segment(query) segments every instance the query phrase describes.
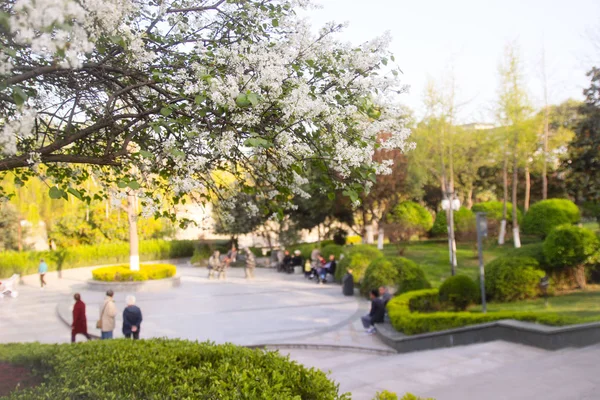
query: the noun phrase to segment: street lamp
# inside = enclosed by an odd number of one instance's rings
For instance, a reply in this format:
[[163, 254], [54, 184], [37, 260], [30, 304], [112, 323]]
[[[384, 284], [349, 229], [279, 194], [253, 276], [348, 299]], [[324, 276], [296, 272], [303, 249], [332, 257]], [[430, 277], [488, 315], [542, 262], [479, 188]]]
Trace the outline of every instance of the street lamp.
[[448, 230], [449, 252], [450, 261], [451, 267], [451, 273], [454, 277], [456, 271], [455, 270], [457, 265], [456, 252], [456, 244], [454, 236], [454, 217], [453, 212], [460, 210], [460, 200], [454, 197], [454, 192], [447, 192], [446, 194], [447, 198], [443, 199], [441, 205], [443, 210], [448, 212], [447, 228]]
[[483, 248], [482, 239], [488, 235], [487, 221], [486, 217], [486, 213], [482, 212], [477, 212], [476, 215], [477, 239], [478, 241], [478, 252], [480, 275], [480, 285], [482, 304], [482, 309], [484, 313], [487, 311], [486, 299], [485, 284], [485, 276], [483, 254]]

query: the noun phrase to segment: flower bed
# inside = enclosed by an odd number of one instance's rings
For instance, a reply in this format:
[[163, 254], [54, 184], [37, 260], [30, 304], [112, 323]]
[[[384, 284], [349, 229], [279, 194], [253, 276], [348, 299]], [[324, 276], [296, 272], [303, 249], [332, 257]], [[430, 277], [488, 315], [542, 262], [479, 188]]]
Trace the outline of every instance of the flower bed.
[[126, 264], [122, 265], [96, 268], [92, 272], [93, 279], [97, 281], [112, 282], [122, 282], [137, 281], [156, 280], [163, 279], [175, 276], [176, 272], [176, 267], [171, 264], [142, 264], [139, 271], [131, 271], [129, 265]]
[[439, 301], [439, 294], [438, 289], [426, 289], [406, 293], [396, 297], [389, 301], [387, 307], [391, 322], [395, 329], [409, 335], [438, 331], [506, 319], [534, 322], [547, 325], [558, 326], [589, 322], [586, 318], [565, 315], [549, 312], [534, 312], [506, 311], [482, 313], [472, 312], [459, 312], [437, 311], [444, 307]]

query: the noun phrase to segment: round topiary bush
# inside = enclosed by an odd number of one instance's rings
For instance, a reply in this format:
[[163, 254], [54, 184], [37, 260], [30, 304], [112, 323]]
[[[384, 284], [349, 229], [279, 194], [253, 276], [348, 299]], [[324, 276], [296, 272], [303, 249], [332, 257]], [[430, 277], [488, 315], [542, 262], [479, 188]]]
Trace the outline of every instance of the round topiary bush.
[[479, 294], [477, 284], [472, 279], [465, 275], [455, 275], [446, 279], [440, 287], [439, 292], [439, 297], [441, 302], [452, 306], [455, 311], [465, 310], [471, 304], [475, 303], [479, 299]]
[[[470, 210], [463, 207], [453, 213], [454, 217], [455, 232], [457, 239], [466, 238], [472, 235], [476, 231], [475, 214]], [[432, 236], [443, 236], [448, 234], [447, 225], [447, 219], [446, 212], [440, 209], [437, 213], [431, 232]]]
[[388, 216], [386, 226], [386, 232], [389, 237], [391, 242], [404, 241], [410, 240], [414, 236], [421, 236], [430, 230], [433, 225], [433, 217], [427, 209], [416, 202], [408, 201], [404, 201], [396, 205]]
[[334, 254], [335, 258], [335, 259], [339, 261], [340, 257], [340, 256], [344, 250], [343, 246], [335, 244], [331, 244], [326, 246], [325, 246], [321, 249], [321, 253], [326, 260], [328, 260], [330, 255]]
[[549, 265], [554, 268], [571, 270], [577, 284], [580, 288], [585, 288], [586, 284], [585, 267], [594, 263], [599, 251], [600, 245], [598, 237], [591, 230], [571, 225], [562, 225], [552, 230], [544, 241], [543, 248], [544, 254]]
[[365, 272], [361, 289], [362, 294], [367, 295], [371, 289], [375, 289], [381, 286], [394, 286], [396, 289], [396, 294], [404, 293], [409, 291], [430, 288], [431, 286], [425, 277], [424, 271], [416, 264], [412, 261], [403, 257], [381, 257], [372, 261]]
[[506, 256], [497, 258], [486, 265], [485, 269], [485, 280], [486, 296], [492, 300], [504, 302], [521, 300], [538, 297], [539, 292], [539, 286], [540, 280], [546, 273], [539, 268], [539, 263], [535, 259], [528, 257], [513, 257]]
[[175, 276], [176, 272], [176, 267], [171, 264], [140, 264], [140, 271], [132, 271], [128, 264], [114, 266], [102, 267], [92, 270], [92, 275], [93, 279], [98, 281], [115, 282], [139, 281], [165, 279], [166, 278]]
[[572, 201], [564, 199], [551, 199], [540, 201], [532, 205], [529, 210], [524, 216], [522, 226], [523, 233], [538, 236], [543, 238], [547, 236], [554, 227], [565, 224], [573, 224], [579, 222], [580, 218], [580, 213], [578, 208]]
[[336, 280], [340, 281], [348, 269], [352, 269], [354, 281], [357, 283], [361, 281], [368, 266], [373, 260], [384, 256], [376, 247], [369, 245], [356, 245], [349, 248], [344, 254], [344, 258], [341, 259], [336, 269]]
[[339, 399], [347, 397], [339, 394], [337, 385], [328, 379], [326, 374], [315, 368], [309, 369], [276, 352], [245, 348], [231, 344], [219, 345], [169, 339], [152, 339], [135, 341], [119, 340], [93, 341], [76, 344], [49, 345], [35, 343], [0, 345], [0, 361], [31, 368], [42, 380], [42, 386], [19, 389], [11, 395], [11, 399], [33, 400], [40, 399], [263, 399]]

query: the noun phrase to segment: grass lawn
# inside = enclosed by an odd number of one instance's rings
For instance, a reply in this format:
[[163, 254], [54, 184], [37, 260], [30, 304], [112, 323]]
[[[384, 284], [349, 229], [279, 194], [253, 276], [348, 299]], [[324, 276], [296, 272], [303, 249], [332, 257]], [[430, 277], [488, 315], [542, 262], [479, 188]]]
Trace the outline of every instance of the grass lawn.
[[[431, 283], [433, 287], [439, 287], [444, 280], [451, 275], [449, 259], [448, 245], [447, 241], [432, 241], [427, 241], [411, 242], [407, 244], [403, 256], [414, 261], [422, 267], [425, 273], [427, 278]], [[474, 279], [478, 279], [479, 275], [478, 259], [476, 246], [472, 243], [457, 243], [457, 273], [466, 275]], [[490, 241], [485, 247], [484, 254], [484, 262], [488, 262], [503, 254], [505, 250], [511, 248], [511, 244], [507, 243], [503, 248]], [[386, 256], [398, 256], [398, 250], [395, 245], [391, 244], [385, 246], [383, 251]]]
[[[500, 311], [544, 311], [574, 316], [591, 320], [600, 320], [600, 285], [591, 285], [584, 291], [579, 291], [548, 298], [548, 307], [545, 306], [543, 298], [507, 303], [488, 303], [487, 308], [489, 312]], [[469, 311], [477, 311], [481, 309], [481, 306], [474, 306]]]

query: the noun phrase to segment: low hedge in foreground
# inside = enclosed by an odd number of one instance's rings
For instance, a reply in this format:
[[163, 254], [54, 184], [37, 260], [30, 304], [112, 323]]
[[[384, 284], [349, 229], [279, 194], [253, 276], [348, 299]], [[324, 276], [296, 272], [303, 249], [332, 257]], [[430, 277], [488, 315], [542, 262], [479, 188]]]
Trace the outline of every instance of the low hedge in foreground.
[[97, 268], [92, 271], [93, 280], [113, 282], [142, 281], [164, 279], [169, 277], [173, 277], [176, 273], [176, 266], [171, 264], [142, 264], [139, 271], [132, 271], [128, 264]]
[[[37, 272], [40, 259], [44, 259], [48, 265], [50, 271], [88, 266], [129, 262], [129, 243], [108, 243], [91, 246], [80, 246], [52, 251], [33, 251], [19, 252], [9, 251], [0, 253], [0, 278], [10, 277], [14, 273], [23, 275], [32, 274]], [[140, 241], [139, 252], [141, 261], [162, 260], [191, 257], [194, 251], [195, 241], [185, 240], [179, 241], [150, 240]]]
[[58, 399], [184, 399], [245, 400], [263, 399], [350, 400], [349, 394], [340, 395], [338, 385], [328, 379], [325, 373], [313, 368], [307, 368], [277, 353], [250, 349], [229, 344], [218, 345], [180, 340], [154, 339], [135, 341], [120, 340], [96, 341], [75, 344], [48, 345], [35, 343], [0, 345], [0, 361], [8, 362], [30, 368], [43, 379], [40, 386], [15, 391], [6, 399], [17, 400]]
[[409, 335], [438, 331], [506, 319], [534, 322], [547, 325], [560, 326], [587, 322], [591, 319], [564, 315], [548, 312], [517, 312], [509, 311], [481, 313], [473, 312], [420, 312], [440, 309], [438, 289], [427, 289], [405, 293], [390, 300], [387, 307], [391, 322], [395, 329]]

